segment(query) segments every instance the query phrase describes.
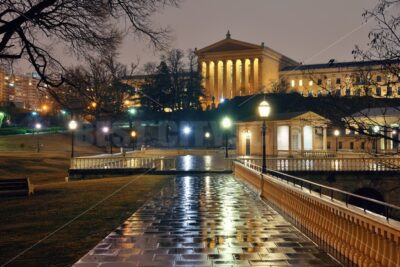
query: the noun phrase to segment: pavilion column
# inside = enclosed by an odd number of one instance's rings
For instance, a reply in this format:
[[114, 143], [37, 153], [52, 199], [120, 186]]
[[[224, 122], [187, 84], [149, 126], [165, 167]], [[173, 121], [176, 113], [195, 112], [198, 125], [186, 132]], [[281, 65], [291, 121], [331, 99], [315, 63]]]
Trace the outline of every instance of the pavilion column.
[[301, 154], [302, 155], [303, 155], [304, 147], [304, 136], [303, 132], [304, 130], [304, 126], [301, 126], [300, 129], [301, 129], [300, 132], [301, 148], [300, 146]]
[[214, 92], [213, 94], [216, 100], [216, 103], [219, 103], [219, 96], [218, 79], [218, 61], [217, 59], [214, 63]]
[[253, 94], [254, 93], [253, 89], [254, 91], [254, 59], [250, 59], [249, 68], [249, 87], [248, 85], [249, 94]]
[[327, 125], [323, 126], [323, 150], [326, 151], [327, 149], [327, 126], [325, 126]]
[[237, 77], [236, 68], [236, 59], [233, 59], [232, 62], [232, 98], [236, 96], [237, 94], [236, 89], [237, 91], [237, 85], [236, 81]]
[[240, 95], [246, 95], [246, 67], [245, 63], [246, 61], [245, 59], [241, 59], [241, 83], [240, 87], [241, 93]]
[[289, 155], [292, 155], [292, 131], [291, 127], [292, 129], [291, 125], [288, 126], [289, 130], [288, 136], [289, 138], [288, 142], [289, 150]]
[[222, 65], [223, 70], [222, 87], [223, 87], [222, 90], [223, 90], [222, 97], [225, 99], [229, 98], [228, 94], [227, 77], [227, 60], [223, 60], [223, 67]]
[[263, 79], [263, 60], [260, 56], [258, 63], [258, 86], [257, 90], [264, 90]]

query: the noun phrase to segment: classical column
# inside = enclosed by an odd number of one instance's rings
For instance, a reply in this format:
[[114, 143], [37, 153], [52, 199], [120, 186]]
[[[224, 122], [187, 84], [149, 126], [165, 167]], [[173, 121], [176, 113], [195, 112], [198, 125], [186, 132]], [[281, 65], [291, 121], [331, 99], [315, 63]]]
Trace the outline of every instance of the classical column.
[[216, 103], [219, 103], [219, 96], [218, 79], [218, 61], [217, 59], [214, 63], [214, 92], [213, 94], [216, 99]]
[[304, 135], [303, 130], [304, 132], [304, 126], [301, 126], [300, 129], [302, 130], [300, 130], [301, 148], [300, 146], [301, 150], [301, 154], [303, 154], [304, 148]]
[[291, 127], [292, 128], [290, 124], [288, 127], [289, 128], [288, 135], [289, 136], [288, 145], [289, 146], [288, 149], [289, 155], [292, 155], [292, 131]]
[[263, 60], [260, 56], [258, 63], [258, 86], [257, 90], [259, 90], [263, 89]]
[[242, 93], [240, 94], [242, 95], [246, 95], [246, 67], [245, 63], [246, 61], [245, 59], [241, 59], [241, 82], [240, 89]]
[[227, 60], [223, 60], [222, 63], [223, 61], [222, 69], [223, 67], [222, 89], [221, 91], [223, 92], [222, 95], [223, 98], [226, 99], [230, 97], [227, 92], [228, 92], [227, 79]]
[[236, 68], [236, 59], [233, 59], [232, 62], [232, 98], [236, 96], [237, 94], [236, 89], [237, 91], [237, 85], [236, 81], [237, 77]]
[[208, 61], [206, 63], [206, 72], [205, 83], [206, 93], [208, 93], [210, 98], [212, 97], [212, 95], [210, 85], [211, 84], [210, 81], [210, 67], [211, 63], [212, 62]]
[[323, 150], [326, 151], [327, 149], [327, 127], [325, 124], [323, 127]]
[[253, 94], [254, 92], [254, 63], [254, 59], [250, 59], [249, 68], [249, 82], [248, 86], [249, 88], [248, 87], [249, 94]]

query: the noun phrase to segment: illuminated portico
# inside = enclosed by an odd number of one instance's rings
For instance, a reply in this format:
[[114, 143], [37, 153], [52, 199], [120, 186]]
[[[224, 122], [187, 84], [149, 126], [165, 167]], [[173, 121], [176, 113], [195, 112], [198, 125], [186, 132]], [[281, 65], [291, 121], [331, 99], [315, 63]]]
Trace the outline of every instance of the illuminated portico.
[[[266, 144], [267, 156], [301, 156], [305, 152], [314, 152], [316, 151], [327, 152], [327, 128], [329, 120], [313, 112], [310, 111], [306, 112], [298, 112], [277, 114], [267, 121]], [[260, 156], [262, 147], [261, 131], [262, 121], [237, 122], [237, 154], [240, 156]]]
[[261, 91], [268, 92], [274, 82], [278, 81], [280, 68], [298, 64], [298, 63], [267, 47], [263, 44], [257, 45], [233, 39], [232, 40], [229, 32], [228, 32], [225, 39], [206, 47], [195, 51], [198, 57], [199, 67], [199, 71], [203, 78], [203, 85], [205, 89], [205, 99], [204, 104], [206, 108], [218, 105], [222, 99], [230, 99], [239, 96], [252, 95]]

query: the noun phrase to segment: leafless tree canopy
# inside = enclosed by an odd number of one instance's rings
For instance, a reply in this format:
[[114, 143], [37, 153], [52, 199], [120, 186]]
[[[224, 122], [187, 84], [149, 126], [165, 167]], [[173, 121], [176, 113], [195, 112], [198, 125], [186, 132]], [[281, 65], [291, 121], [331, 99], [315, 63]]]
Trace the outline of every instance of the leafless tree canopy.
[[129, 32], [138, 38], [147, 39], [156, 49], [165, 48], [168, 41], [169, 30], [165, 28], [154, 26], [150, 17], [166, 6], [177, 6], [180, 0], [57, 0], [1, 0], [0, 5], [0, 61], [22, 59], [27, 59], [32, 65], [43, 81], [52, 86], [58, 86], [64, 81], [62, 65], [52, 52], [48, 45], [54, 42], [60, 42], [76, 54], [86, 54], [94, 50], [101, 51], [111, 50], [119, 41], [123, 32], [119, 30], [117, 24], [123, 20], [129, 21]]

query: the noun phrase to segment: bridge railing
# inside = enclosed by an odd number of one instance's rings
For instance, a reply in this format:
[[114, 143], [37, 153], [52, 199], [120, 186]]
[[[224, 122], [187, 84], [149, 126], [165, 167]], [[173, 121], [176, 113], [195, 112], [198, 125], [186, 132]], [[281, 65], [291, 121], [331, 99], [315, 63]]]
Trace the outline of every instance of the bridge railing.
[[[257, 190], [267, 201], [306, 234], [346, 265], [367, 266], [400, 266], [400, 223], [392, 218], [391, 214], [396, 213], [400, 210], [397, 206], [356, 195], [340, 190], [312, 182], [293, 176], [269, 169], [267, 174], [261, 174], [261, 168], [258, 164], [236, 161], [234, 169], [235, 175]], [[349, 204], [349, 197], [356, 197], [364, 201], [386, 207], [384, 216], [370, 212], [365, 206], [360, 208]], [[340, 195], [344, 195], [345, 201], [340, 200]]]
[[151, 168], [161, 170], [171, 170], [175, 168], [176, 164], [174, 158], [164, 158], [152, 157], [150, 158], [134, 157], [112, 156], [106, 157], [79, 157], [71, 159], [70, 170], [91, 169], [115, 169], [144, 168], [149, 169]]
[[[395, 171], [400, 170], [400, 157], [391, 157], [369, 158], [363, 158], [267, 158], [266, 163], [269, 169], [283, 172], [294, 171], [305, 171], [309, 172], [320, 171], [371, 171]], [[262, 159], [240, 159], [242, 162], [262, 166]]]

